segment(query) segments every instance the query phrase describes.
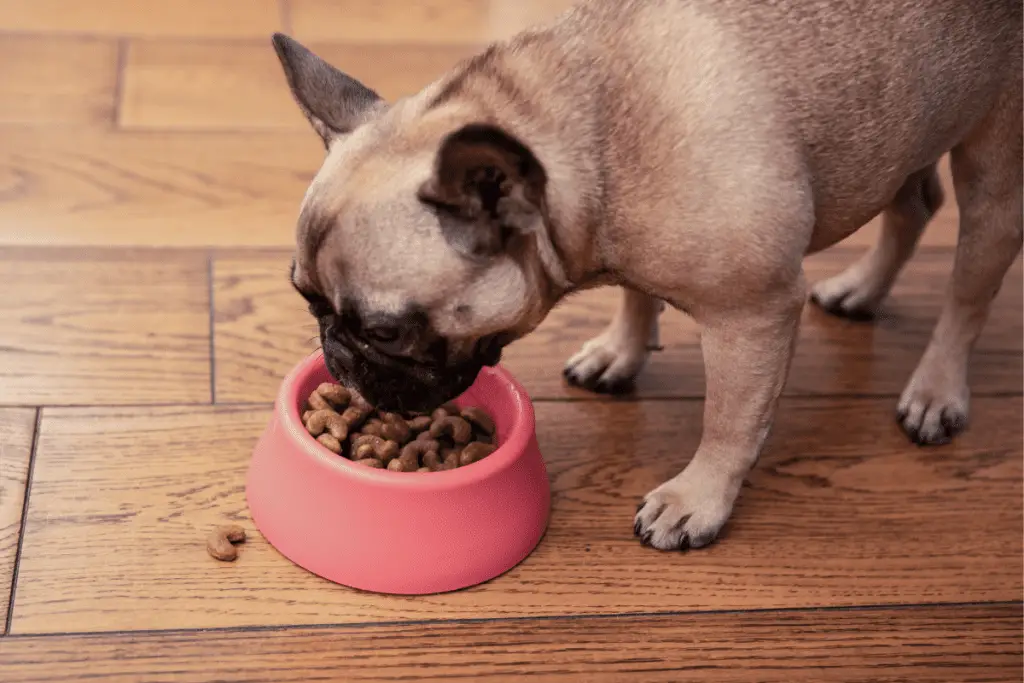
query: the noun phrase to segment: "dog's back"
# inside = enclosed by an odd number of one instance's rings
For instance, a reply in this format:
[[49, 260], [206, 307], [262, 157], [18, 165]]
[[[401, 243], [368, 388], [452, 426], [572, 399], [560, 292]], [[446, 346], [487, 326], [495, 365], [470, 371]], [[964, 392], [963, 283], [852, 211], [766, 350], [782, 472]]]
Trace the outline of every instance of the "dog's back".
[[[708, 185], [716, 183], [736, 201], [762, 204], [777, 189], [764, 173], [801, 174], [810, 182], [817, 222], [809, 247], [812, 251], [844, 238], [882, 209], [909, 175], [933, 163], [969, 132], [1010, 88], [1020, 98], [1022, 9], [1018, 0], [682, 0], [590, 0], [549, 28], [528, 33], [476, 60], [446, 82], [445, 96], [458, 98], [473, 90], [505, 119], [522, 124], [526, 136], [573, 141], [579, 153], [569, 162], [584, 167], [600, 164], [605, 196], [604, 217], [611, 222], [659, 220], [669, 211], [701, 212], [710, 195]], [[598, 162], [587, 156], [600, 149]]]

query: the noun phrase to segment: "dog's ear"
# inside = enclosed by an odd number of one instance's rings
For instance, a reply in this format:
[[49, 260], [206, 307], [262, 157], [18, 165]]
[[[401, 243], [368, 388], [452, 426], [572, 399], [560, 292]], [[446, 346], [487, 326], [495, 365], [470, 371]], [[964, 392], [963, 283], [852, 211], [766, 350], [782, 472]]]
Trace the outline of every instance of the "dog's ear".
[[275, 33], [272, 42], [283, 67], [291, 91], [299, 107], [327, 146], [337, 137], [348, 133], [385, 107], [385, 103], [375, 92], [330, 65], [301, 44], [286, 35]]
[[452, 246], [467, 256], [486, 257], [502, 252], [511, 238], [529, 231], [543, 218], [547, 175], [537, 158], [524, 144], [498, 127], [485, 124], [470, 124], [448, 135], [443, 141], [436, 158], [433, 176], [420, 187], [419, 199], [439, 210], [443, 234]]

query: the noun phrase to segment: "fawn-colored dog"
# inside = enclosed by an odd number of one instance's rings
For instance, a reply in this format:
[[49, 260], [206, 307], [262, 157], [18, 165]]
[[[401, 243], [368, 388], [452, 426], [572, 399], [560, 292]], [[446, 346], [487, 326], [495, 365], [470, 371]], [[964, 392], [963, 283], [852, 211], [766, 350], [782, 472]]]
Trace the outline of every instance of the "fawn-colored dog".
[[567, 362], [568, 381], [602, 392], [626, 388], [644, 365], [663, 301], [690, 314], [700, 323], [707, 381], [702, 442], [685, 470], [647, 494], [635, 518], [635, 531], [645, 542], [662, 549], [700, 547], [713, 540], [729, 516], [743, 480], [759, 456], [786, 378], [806, 294], [802, 257], [840, 241], [881, 212], [884, 223], [880, 242], [848, 271], [811, 288], [811, 297], [828, 311], [845, 316], [870, 315], [883, 300], [943, 198], [934, 166], [949, 151], [962, 222], [952, 279], [935, 333], [898, 404], [899, 420], [913, 441], [943, 443], [964, 427], [968, 413], [967, 361], [1003, 278], [1022, 246], [1022, 12], [1020, 0], [594, 0], [462, 63], [416, 95], [391, 104], [283, 35], [274, 41], [296, 100], [326, 145], [327, 155], [302, 204], [292, 280], [319, 320], [323, 349], [330, 372], [379, 404], [395, 408], [430, 408], [466, 389], [483, 365], [497, 363], [503, 346], [533, 330], [563, 295], [599, 284], [622, 285], [622, 307], [607, 329]]

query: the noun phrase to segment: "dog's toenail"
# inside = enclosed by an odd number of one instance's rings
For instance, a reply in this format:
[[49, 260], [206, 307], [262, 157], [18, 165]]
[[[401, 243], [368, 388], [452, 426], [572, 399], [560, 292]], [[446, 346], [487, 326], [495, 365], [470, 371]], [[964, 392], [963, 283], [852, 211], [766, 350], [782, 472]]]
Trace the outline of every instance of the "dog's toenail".
[[[682, 529], [690, 519], [690, 515], [684, 515], [673, 525], [672, 530], [674, 532]], [[683, 536], [686, 536], [685, 531]]]

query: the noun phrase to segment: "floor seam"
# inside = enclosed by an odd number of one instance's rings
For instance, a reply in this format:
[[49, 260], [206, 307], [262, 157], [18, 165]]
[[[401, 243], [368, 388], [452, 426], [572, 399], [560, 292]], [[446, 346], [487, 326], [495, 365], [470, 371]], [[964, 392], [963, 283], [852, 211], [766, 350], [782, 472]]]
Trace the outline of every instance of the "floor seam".
[[406, 620], [268, 625], [96, 631], [43, 632], [10, 634], [4, 637], [11, 639], [65, 637], [106, 637], [124, 635], [169, 635], [199, 633], [235, 633], [307, 630], [356, 629], [434, 625], [460, 625], [510, 623], [533, 621], [563, 621], [604, 620], [632, 618], [776, 614], [825, 613], [946, 608], [999, 607], [1024, 606], [1024, 600], [994, 600], [988, 601], [903, 603], [793, 607], [773, 607], [746, 609], [641, 611], [611, 613], [543, 615], [529, 616]]
[[291, 35], [293, 31], [292, 16], [292, 8], [289, 0], [278, 0], [278, 10], [281, 32], [287, 35]]
[[208, 319], [209, 355], [210, 361], [209, 365], [210, 379], [210, 405], [216, 404], [216, 364], [215, 341], [215, 287], [214, 283], [215, 267], [215, 260], [214, 255], [211, 250], [207, 255], [208, 297]]
[[13, 621], [17, 588], [26, 530], [31, 491], [34, 475], [34, 471], [40, 435], [43, 408], [37, 407], [35, 413], [35, 421], [33, 433], [30, 445], [30, 449], [19, 530], [19, 534], [12, 573], [8, 606], [4, 624], [4, 637], [10, 634]]
[[[532, 404], [615, 404], [662, 403], [667, 402], [690, 403], [704, 401], [704, 396], [650, 396], [646, 397], [620, 397], [616, 398], [588, 397], [531, 397]], [[207, 402], [172, 402], [168, 403], [84, 403], [50, 404], [44, 403], [0, 404], [0, 408], [7, 409], [25, 408], [74, 409], [86, 409], [90, 408], [113, 409], [180, 408], [209, 407], [213, 404]], [[899, 394], [868, 394], [806, 394], [784, 395], [780, 401], [795, 400], [806, 401], [829, 400], [873, 401], [899, 398]], [[272, 407], [276, 399], [271, 398], [263, 401], [223, 401], [215, 403], [218, 408]], [[1024, 392], [1018, 391], [998, 392], [972, 391], [972, 399], [993, 399], [1024, 398]]]
[[121, 128], [121, 118], [124, 93], [124, 84], [127, 62], [128, 42], [127, 38], [119, 37], [116, 44], [116, 67], [114, 87], [113, 93], [112, 126], [116, 130]]

